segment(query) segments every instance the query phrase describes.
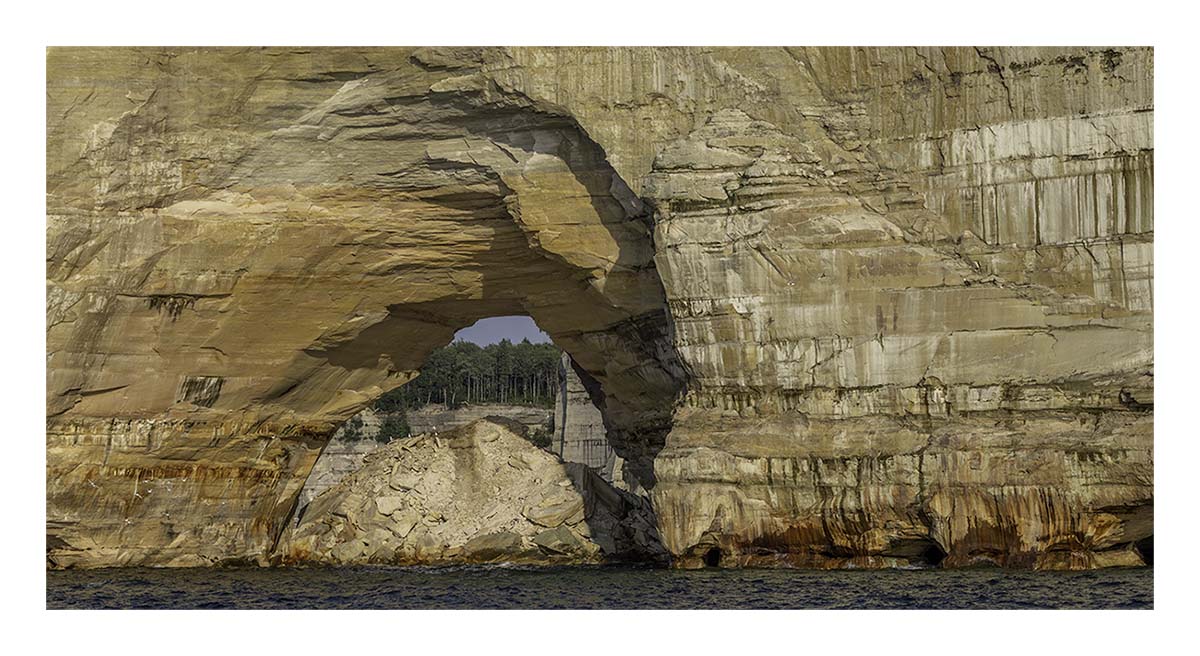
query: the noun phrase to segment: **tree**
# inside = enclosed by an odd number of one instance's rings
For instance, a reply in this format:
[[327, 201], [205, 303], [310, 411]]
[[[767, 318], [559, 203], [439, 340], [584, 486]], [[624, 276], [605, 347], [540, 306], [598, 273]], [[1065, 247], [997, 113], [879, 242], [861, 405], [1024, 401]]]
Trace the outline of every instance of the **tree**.
[[[382, 415], [380, 429], [375, 439], [382, 443], [407, 436], [412, 432], [405, 412], [430, 404], [442, 404], [450, 408], [466, 403], [504, 403], [551, 407], [558, 384], [561, 351], [551, 343], [533, 344], [527, 340], [515, 345], [506, 339], [483, 348], [468, 342], [456, 342], [432, 352], [414, 380], [381, 396], [372, 407]], [[347, 439], [361, 439], [362, 420], [356, 416], [349, 421], [344, 430]], [[527, 437], [534, 443], [544, 447], [550, 443], [550, 433], [536, 430]]]
[[511, 342], [507, 339], [503, 339], [498, 343], [487, 347], [494, 350], [495, 356], [495, 376], [497, 380], [496, 392], [498, 401], [502, 403], [508, 402], [511, 395], [513, 379], [515, 353]]
[[405, 415], [402, 411], [401, 413], [387, 414], [381, 423], [379, 431], [376, 437], [376, 441], [385, 443], [397, 438], [407, 437], [410, 433], [410, 429]]
[[557, 384], [561, 351], [552, 344], [533, 344], [527, 340], [515, 345], [506, 339], [484, 348], [470, 342], [455, 342], [430, 354], [415, 380], [386, 394], [375, 403], [375, 409], [385, 413], [395, 413], [433, 403], [454, 407], [466, 403], [508, 403], [548, 407], [552, 404]]

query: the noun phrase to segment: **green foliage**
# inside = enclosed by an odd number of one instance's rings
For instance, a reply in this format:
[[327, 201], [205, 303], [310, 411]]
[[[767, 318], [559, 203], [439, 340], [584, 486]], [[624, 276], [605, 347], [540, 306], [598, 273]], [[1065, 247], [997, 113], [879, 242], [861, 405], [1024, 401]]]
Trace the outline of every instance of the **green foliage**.
[[357, 414], [344, 424], [343, 429], [344, 440], [355, 441], [362, 439], [362, 434], [361, 430], [363, 426], [363, 421]]
[[532, 444], [542, 449], [549, 450], [552, 442], [552, 431], [539, 427], [529, 431], [526, 437]]
[[509, 339], [484, 347], [468, 342], [458, 341], [431, 353], [415, 380], [381, 397], [374, 406], [377, 410], [392, 413], [433, 403], [440, 403], [452, 408], [468, 403], [498, 403], [551, 407], [558, 382], [558, 373], [561, 351], [552, 344], [534, 344], [526, 340], [514, 345]]
[[385, 415], [375, 441], [386, 443], [392, 440], [407, 437], [410, 432], [410, 428], [403, 412], [398, 412]]

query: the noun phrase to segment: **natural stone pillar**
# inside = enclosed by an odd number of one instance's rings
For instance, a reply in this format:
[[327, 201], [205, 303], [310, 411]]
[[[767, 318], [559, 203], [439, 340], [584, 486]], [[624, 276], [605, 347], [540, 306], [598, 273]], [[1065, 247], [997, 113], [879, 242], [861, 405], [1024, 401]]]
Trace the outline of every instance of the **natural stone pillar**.
[[614, 480], [614, 468], [617, 463], [617, 456], [609, 441], [601, 412], [595, 405], [572, 364], [570, 356], [564, 352], [560, 367], [560, 383], [555, 395], [554, 436], [551, 443], [551, 449], [565, 461], [580, 463], [594, 470], [610, 483]]

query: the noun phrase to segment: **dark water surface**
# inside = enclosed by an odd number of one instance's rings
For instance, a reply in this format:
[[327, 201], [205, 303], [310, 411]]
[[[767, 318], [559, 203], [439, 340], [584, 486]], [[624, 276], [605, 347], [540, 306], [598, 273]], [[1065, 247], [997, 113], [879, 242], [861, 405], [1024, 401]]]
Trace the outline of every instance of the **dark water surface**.
[[1153, 568], [1137, 568], [1074, 572], [1035, 572], [992, 569], [950, 570], [817, 571], [811, 570], [708, 570], [690, 571], [609, 567], [541, 568], [472, 566], [439, 568], [362, 567], [295, 569], [121, 569], [47, 572], [47, 608], [299, 609], [890, 609], [1153, 608]]

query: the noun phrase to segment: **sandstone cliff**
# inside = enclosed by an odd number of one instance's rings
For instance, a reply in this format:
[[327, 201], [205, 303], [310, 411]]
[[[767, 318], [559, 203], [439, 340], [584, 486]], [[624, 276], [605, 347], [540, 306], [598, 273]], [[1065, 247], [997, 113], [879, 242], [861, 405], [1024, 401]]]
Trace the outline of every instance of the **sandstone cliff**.
[[1071, 568], [1136, 563], [1153, 530], [1153, 51], [1139, 48], [756, 48], [86, 49], [52, 49], [48, 56], [47, 428], [48, 560], [52, 566], [266, 562], [318, 454], [336, 427], [379, 395], [410, 379], [427, 353], [482, 316], [529, 313], [573, 359], [602, 416], [630, 489], [651, 499], [663, 544], [680, 564], [898, 565], [929, 562]]

